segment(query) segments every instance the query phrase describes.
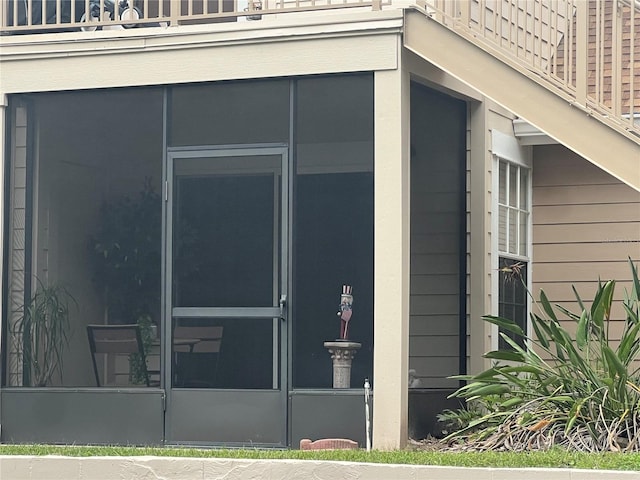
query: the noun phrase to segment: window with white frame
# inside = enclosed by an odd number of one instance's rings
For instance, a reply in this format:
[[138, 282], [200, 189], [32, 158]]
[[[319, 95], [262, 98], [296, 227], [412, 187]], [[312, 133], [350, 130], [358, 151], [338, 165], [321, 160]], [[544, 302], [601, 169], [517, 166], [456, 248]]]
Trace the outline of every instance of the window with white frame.
[[[498, 181], [498, 284], [498, 315], [513, 320], [526, 332], [528, 321], [528, 287], [529, 244], [530, 190], [530, 168], [497, 157]], [[510, 332], [504, 332], [519, 345], [524, 346], [524, 339]], [[498, 343], [499, 348], [509, 348], [508, 344], [501, 336]]]

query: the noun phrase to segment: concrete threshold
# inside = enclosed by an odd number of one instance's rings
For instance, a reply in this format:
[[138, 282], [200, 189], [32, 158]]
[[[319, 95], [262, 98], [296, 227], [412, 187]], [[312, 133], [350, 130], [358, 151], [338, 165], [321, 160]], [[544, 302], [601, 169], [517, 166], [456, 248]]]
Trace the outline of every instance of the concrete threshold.
[[136, 456], [130, 457], [77, 457], [55, 456], [0, 456], [0, 480], [123, 480], [127, 479], [144, 480], [170, 479], [175, 480], [215, 479], [234, 480], [252, 480], [261, 479], [274, 480], [311, 479], [320, 480], [355, 479], [406, 480], [458, 480], [473, 477], [474, 480], [582, 480], [640, 480], [640, 472], [535, 468], [519, 469], [497, 468], [472, 468], [344, 462], [300, 460], [265, 460]]

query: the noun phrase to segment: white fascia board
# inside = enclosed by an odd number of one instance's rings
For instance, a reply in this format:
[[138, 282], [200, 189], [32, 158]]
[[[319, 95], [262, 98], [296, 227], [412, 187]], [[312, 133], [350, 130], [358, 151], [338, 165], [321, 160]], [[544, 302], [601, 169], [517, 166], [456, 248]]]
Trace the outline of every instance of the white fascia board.
[[513, 120], [513, 128], [515, 137], [518, 139], [521, 145], [543, 145], [558, 144], [558, 142], [534, 126], [521, 119], [517, 118]]
[[143, 49], [148, 50], [174, 49], [186, 45], [219, 45], [245, 43], [260, 43], [301, 37], [308, 38], [341, 36], [360, 33], [386, 33], [392, 30], [400, 32], [403, 25], [403, 17], [402, 10], [387, 10], [383, 11], [353, 12], [329, 15], [308, 15], [296, 17], [281, 16], [274, 18], [265, 15], [264, 20], [247, 22], [214, 23], [201, 25], [183, 25], [172, 27], [154, 27], [123, 30], [105, 30], [90, 32], [67, 32], [12, 36], [0, 36], [0, 62], [8, 61], [16, 58], [35, 57], [45, 55], [49, 58], [57, 55], [64, 56], [82, 54], [118, 52]]
[[369, 71], [393, 70], [398, 68], [398, 45], [403, 25], [402, 11], [382, 11], [356, 12], [351, 14], [297, 17], [293, 20], [284, 18], [262, 21], [177, 27], [47, 34], [0, 38], [0, 94], [188, 83], [195, 82]]
[[[491, 129], [492, 139], [491, 152], [496, 156], [527, 168], [531, 168], [531, 149], [523, 145], [516, 137], [506, 134], [495, 129]], [[497, 184], [493, 187], [497, 188]]]

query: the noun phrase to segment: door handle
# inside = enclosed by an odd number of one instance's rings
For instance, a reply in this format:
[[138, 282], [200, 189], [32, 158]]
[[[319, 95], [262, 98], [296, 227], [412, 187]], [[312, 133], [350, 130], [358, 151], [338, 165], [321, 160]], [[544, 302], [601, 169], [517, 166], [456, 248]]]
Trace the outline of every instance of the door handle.
[[279, 303], [280, 313], [280, 317], [282, 320], [286, 320], [286, 309], [287, 295], [283, 293], [280, 297]]

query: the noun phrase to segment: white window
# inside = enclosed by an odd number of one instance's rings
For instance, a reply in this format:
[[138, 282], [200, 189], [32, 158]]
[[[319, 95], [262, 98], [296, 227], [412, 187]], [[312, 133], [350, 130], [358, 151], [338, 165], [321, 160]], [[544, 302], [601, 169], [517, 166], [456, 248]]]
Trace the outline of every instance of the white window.
[[[528, 321], [528, 280], [529, 218], [530, 214], [529, 199], [529, 169], [498, 158], [498, 209], [499, 213], [498, 232], [498, 315], [513, 320], [526, 332]], [[524, 339], [508, 332], [504, 332], [519, 344], [524, 347]], [[498, 344], [499, 348], [507, 348], [508, 344], [500, 337]]]
[[[494, 221], [493, 225], [494, 237], [493, 254], [494, 277], [493, 285], [494, 299], [493, 310], [495, 314], [513, 320], [526, 332], [528, 331], [529, 315], [529, 307], [531, 243], [531, 186], [530, 147], [522, 147], [514, 137], [494, 131], [492, 133], [494, 160], [494, 199], [493, 203]], [[496, 327], [493, 337], [493, 348], [505, 348], [509, 346], [499, 335]], [[524, 339], [507, 332], [503, 332], [519, 344], [524, 346]]]
[[499, 184], [498, 197], [499, 221], [499, 230], [498, 247], [499, 253], [517, 257], [528, 257], [529, 191], [529, 169], [498, 158]]

